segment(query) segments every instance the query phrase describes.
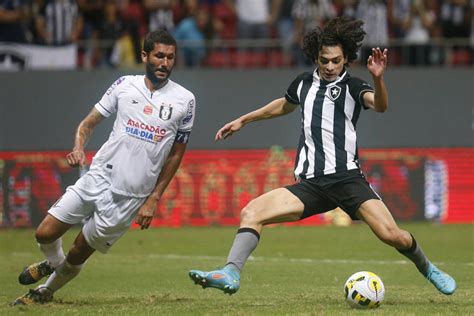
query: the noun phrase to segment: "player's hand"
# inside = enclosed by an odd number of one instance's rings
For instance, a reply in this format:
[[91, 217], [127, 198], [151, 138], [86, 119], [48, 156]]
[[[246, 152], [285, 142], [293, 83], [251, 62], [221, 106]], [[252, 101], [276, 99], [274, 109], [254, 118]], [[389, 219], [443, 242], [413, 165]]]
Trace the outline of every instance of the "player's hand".
[[388, 60], [387, 55], [389, 50], [385, 49], [384, 48], [383, 53], [379, 47], [376, 48], [372, 48], [372, 55], [369, 56], [367, 62], [367, 67], [369, 71], [374, 77], [378, 77], [382, 76], [387, 65]]
[[68, 161], [69, 166], [74, 167], [82, 167], [86, 165], [86, 156], [84, 150], [73, 150], [73, 151], [66, 155], [67, 163]]
[[141, 230], [146, 229], [150, 226], [152, 219], [153, 219], [156, 208], [156, 202], [154, 201], [148, 202], [148, 199], [140, 208], [135, 218], [135, 220], [136, 224], [140, 225]]
[[234, 133], [238, 131], [242, 128], [244, 124], [239, 120], [235, 120], [231, 122], [224, 125], [221, 129], [220, 128], [216, 134], [215, 138], [216, 142], [218, 140], [226, 139]]

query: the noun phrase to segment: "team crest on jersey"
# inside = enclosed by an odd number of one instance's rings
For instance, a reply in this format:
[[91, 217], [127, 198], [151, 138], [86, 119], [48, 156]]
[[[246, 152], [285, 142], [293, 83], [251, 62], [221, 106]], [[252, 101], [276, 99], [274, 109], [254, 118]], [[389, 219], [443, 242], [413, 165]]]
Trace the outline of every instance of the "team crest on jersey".
[[334, 86], [329, 89], [329, 98], [334, 101], [340, 96], [341, 92], [341, 88], [338, 86]]
[[172, 114], [172, 109], [173, 111], [171, 104], [167, 105], [163, 103], [162, 103], [161, 107], [160, 105], [159, 117], [164, 120], [168, 120], [170, 119]]

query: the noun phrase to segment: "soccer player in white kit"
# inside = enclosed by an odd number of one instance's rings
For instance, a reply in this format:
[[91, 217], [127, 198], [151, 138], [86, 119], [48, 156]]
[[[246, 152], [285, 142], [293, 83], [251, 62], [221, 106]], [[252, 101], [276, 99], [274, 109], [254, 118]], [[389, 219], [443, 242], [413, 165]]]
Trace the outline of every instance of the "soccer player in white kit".
[[[93, 158], [90, 170], [73, 185], [68, 188], [65, 193], [50, 209], [36, 231], [36, 239], [47, 260], [29, 266], [19, 276], [20, 284], [32, 284], [49, 275], [45, 283], [16, 299], [12, 304], [19, 305], [50, 302], [53, 294], [78, 274], [86, 260], [97, 250], [104, 253], [127, 231], [133, 220], [144, 230], [149, 227], [159, 200], [178, 168], [185, 151], [195, 116], [195, 97], [191, 92], [169, 79], [176, 57], [177, 42], [168, 32], [161, 30], [147, 34], [141, 59], [146, 66], [146, 74], [138, 76], [124, 76], [115, 81], [77, 128], [73, 151], [66, 156], [70, 166], [83, 166], [87, 163], [84, 148], [94, 129], [102, 119], [116, 112], [116, 118], [110, 136]], [[85, 222], [66, 257], [63, 252], [61, 237], [70, 227]]]

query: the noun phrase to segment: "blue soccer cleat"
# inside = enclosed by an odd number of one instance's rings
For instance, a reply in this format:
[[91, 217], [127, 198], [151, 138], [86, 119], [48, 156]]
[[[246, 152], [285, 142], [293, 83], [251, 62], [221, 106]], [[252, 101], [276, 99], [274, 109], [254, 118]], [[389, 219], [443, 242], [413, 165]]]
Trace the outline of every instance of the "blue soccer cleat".
[[425, 277], [428, 280], [442, 293], [446, 295], [450, 295], [454, 293], [456, 289], [456, 283], [454, 279], [450, 276], [444, 272], [438, 269], [435, 265], [430, 262]]
[[204, 288], [210, 287], [222, 290], [225, 293], [231, 295], [235, 293], [239, 290], [240, 286], [240, 274], [236, 269], [229, 265], [228, 265], [221, 269], [207, 272], [198, 270], [193, 270], [189, 271], [189, 276], [195, 283], [200, 285]]

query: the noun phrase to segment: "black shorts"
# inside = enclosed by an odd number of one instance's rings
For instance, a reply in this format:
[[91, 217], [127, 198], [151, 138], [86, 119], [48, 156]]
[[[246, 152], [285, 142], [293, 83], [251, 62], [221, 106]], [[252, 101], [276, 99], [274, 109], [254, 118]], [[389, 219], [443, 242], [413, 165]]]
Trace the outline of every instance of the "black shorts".
[[373, 190], [363, 174], [359, 169], [355, 169], [304, 180], [295, 184], [285, 187], [292, 193], [301, 200], [304, 205], [304, 210], [301, 219], [317, 214], [323, 213], [339, 207], [345, 211], [353, 220], [358, 219], [355, 214], [361, 204], [368, 200], [373, 199], [381, 200], [377, 193]]

